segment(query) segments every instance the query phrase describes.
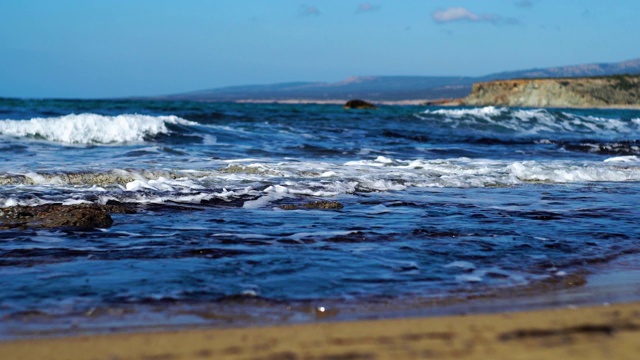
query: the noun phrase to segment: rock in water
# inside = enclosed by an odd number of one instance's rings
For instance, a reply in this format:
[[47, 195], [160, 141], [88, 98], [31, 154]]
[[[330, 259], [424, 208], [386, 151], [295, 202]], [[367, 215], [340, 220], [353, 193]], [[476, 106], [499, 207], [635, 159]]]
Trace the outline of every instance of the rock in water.
[[111, 226], [113, 222], [109, 212], [130, 212], [126, 209], [114, 209], [112, 205], [79, 204], [73, 205], [51, 204], [34, 206], [19, 206], [4, 208], [0, 209], [0, 229], [23, 228], [50, 228], [67, 227], [84, 229], [99, 228], [106, 228]]
[[287, 210], [309, 209], [330, 210], [339, 210], [343, 208], [342, 204], [336, 201], [328, 201], [324, 200], [322, 201], [318, 201], [305, 203], [301, 205], [287, 204], [279, 206], [280, 209]]
[[344, 108], [347, 109], [373, 109], [377, 108], [377, 106], [364, 100], [354, 99], [355, 100], [350, 100], [345, 103]]

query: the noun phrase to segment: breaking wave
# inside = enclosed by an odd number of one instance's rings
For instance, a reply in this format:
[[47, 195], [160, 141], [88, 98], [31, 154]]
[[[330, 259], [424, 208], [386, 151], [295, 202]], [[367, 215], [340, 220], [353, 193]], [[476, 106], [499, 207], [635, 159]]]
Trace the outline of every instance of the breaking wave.
[[[199, 204], [214, 201], [238, 201], [246, 207], [264, 207], [287, 198], [310, 197], [330, 198], [341, 195], [388, 192], [402, 192], [420, 188], [466, 188], [511, 187], [535, 183], [560, 184], [603, 182], [640, 182], [640, 162], [636, 156], [611, 157], [601, 161], [515, 161], [465, 158], [428, 160], [419, 159], [409, 160], [394, 159], [381, 156], [371, 160], [355, 160], [340, 164], [326, 162], [234, 163], [207, 170], [114, 170], [101, 172], [49, 173], [45, 172], [17, 174], [0, 173], [0, 185], [15, 187], [16, 192], [6, 191], [7, 196], [0, 198], [0, 206], [29, 205], [51, 202], [85, 201], [105, 203], [111, 200], [130, 203], [180, 203]], [[44, 188], [36, 192], [23, 192], [27, 187]], [[36, 199], [31, 193], [42, 194]]]
[[636, 137], [640, 135], [640, 118], [628, 119], [577, 114], [559, 110], [545, 109], [520, 109], [489, 106], [480, 108], [446, 109], [428, 110], [416, 115], [419, 119], [428, 120], [438, 120], [455, 129], [470, 130], [482, 133], [501, 134], [499, 133], [521, 136], [528, 136], [547, 135], [551, 138], [564, 137], [581, 137], [585, 135], [597, 138], [605, 138], [612, 137], [616, 138], [632, 136]]
[[154, 116], [134, 114], [123, 114], [115, 116], [107, 116], [90, 113], [72, 114], [58, 117], [44, 118], [33, 118], [29, 120], [0, 120], [0, 134], [7, 136], [32, 138], [66, 144], [106, 144], [139, 143], [160, 134], [168, 134], [172, 132], [167, 128], [167, 124], [180, 125], [196, 125], [196, 123], [174, 116]]

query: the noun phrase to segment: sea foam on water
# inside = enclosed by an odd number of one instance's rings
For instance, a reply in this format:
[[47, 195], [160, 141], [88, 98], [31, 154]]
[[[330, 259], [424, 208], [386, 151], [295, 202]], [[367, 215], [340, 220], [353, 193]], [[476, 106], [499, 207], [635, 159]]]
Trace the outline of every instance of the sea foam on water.
[[[220, 306], [236, 305], [242, 314], [262, 314], [272, 303], [288, 307], [287, 318], [296, 319], [295, 309], [309, 309], [333, 299], [335, 304], [381, 299], [387, 304], [414, 298], [469, 297], [594, 270], [598, 264], [639, 248], [640, 140], [640, 112], [627, 110], [518, 109], [497, 107], [453, 108], [382, 106], [371, 112], [345, 111], [341, 106], [165, 102], [161, 101], [26, 101], [22, 103], [0, 99], [0, 206], [89, 203], [107, 209], [121, 206], [134, 212], [113, 212], [111, 228], [82, 231], [15, 227], [0, 233], [0, 336], [33, 320], [33, 331], [47, 331], [44, 327], [68, 329], [70, 320], [79, 332], [111, 327], [110, 316], [77, 315], [122, 306], [121, 326], [149, 326], [148, 319], [187, 321], [196, 318], [202, 325], [221, 320], [188, 311], [202, 307], [217, 313]], [[305, 204], [322, 202], [340, 204], [330, 208], [307, 208]]]
[[132, 114], [125, 114], [114, 116], [107, 116], [89, 113], [83, 114], [72, 114], [59, 117], [47, 118], [33, 118], [29, 120], [0, 120], [0, 134], [7, 136], [26, 137], [68, 144], [108, 144], [139, 143], [144, 141], [146, 137], [170, 133], [165, 124], [188, 124], [195, 125], [195, 123], [182, 119], [176, 116], [155, 116]]

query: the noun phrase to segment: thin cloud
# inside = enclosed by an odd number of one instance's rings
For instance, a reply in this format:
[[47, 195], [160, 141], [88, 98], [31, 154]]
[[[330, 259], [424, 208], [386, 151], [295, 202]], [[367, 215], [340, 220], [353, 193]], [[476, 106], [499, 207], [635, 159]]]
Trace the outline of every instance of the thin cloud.
[[490, 15], [480, 15], [473, 12], [465, 8], [461, 7], [449, 7], [451, 8], [437, 10], [432, 13], [432, 18], [435, 22], [440, 23], [444, 23], [460, 21], [470, 21], [474, 22], [485, 21], [490, 21], [494, 19], [494, 16]]
[[373, 5], [372, 3], [366, 2], [358, 5], [356, 12], [357, 13], [365, 13], [369, 12], [376, 11], [381, 7], [377, 5]]
[[431, 14], [432, 18], [436, 23], [441, 24], [464, 21], [473, 22], [487, 22], [496, 25], [502, 24], [513, 25], [518, 23], [518, 19], [506, 18], [493, 14], [478, 14], [462, 7], [449, 7], [451, 8], [436, 10]]
[[302, 16], [317, 16], [321, 14], [319, 9], [315, 6], [301, 5], [299, 13]]

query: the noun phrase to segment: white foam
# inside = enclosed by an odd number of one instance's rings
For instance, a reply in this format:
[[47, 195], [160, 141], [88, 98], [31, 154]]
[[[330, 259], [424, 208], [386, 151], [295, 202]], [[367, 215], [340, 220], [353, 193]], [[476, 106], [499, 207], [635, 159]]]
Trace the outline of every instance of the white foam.
[[458, 281], [463, 282], [469, 282], [473, 283], [482, 282], [483, 280], [482, 276], [478, 275], [470, 274], [460, 274], [462, 275], [458, 275], [454, 278]]
[[195, 183], [194, 180], [186, 178], [175, 179], [171, 179], [161, 176], [156, 179], [150, 179], [148, 180], [139, 175], [137, 179], [127, 183], [124, 188], [128, 191], [138, 191], [148, 189], [160, 191], [175, 191], [179, 189], [199, 190], [204, 188], [203, 186]]
[[9, 198], [4, 200], [4, 205], [1, 207], [11, 207], [19, 205], [17, 200], [12, 198]]
[[241, 158], [239, 159], [233, 159], [223, 160], [223, 162], [227, 163], [231, 163], [248, 162], [253, 162], [258, 161], [261, 159], [253, 158]]
[[[105, 204], [111, 201], [115, 201], [127, 203], [142, 204], [162, 204], [170, 202], [172, 203], [197, 204], [214, 199], [229, 200], [232, 198], [245, 195], [258, 195], [257, 191], [246, 188], [235, 191], [229, 191], [224, 189], [220, 192], [205, 192], [183, 193], [166, 193], [168, 192], [155, 193], [147, 191], [127, 191], [126, 195], [104, 195], [99, 197], [98, 203]], [[140, 188], [143, 190], [149, 188]]]
[[125, 187], [127, 191], [137, 191], [145, 189], [153, 189], [153, 187], [149, 185], [148, 184], [147, 182], [139, 180], [135, 180], [128, 183], [127, 183]]
[[344, 164], [344, 165], [349, 166], [358, 166], [362, 165], [367, 166], [376, 166], [381, 167], [386, 165], [384, 164], [386, 163], [373, 160], [357, 160], [353, 161], [349, 161]]
[[473, 270], [477, 267], [472, 263], [467, 261], [454, 261], [443, 266], [443, 267], [448, 268], [458, 268], [467, 271]]
[[[55, 202], [38, 198], [24, 199], [17, 199], [10, 197], [5, 198], [0, 198], [0, 204], [5, 204], [1, 207], [28, 206], [34, 206], [50, 204]], [[63, 201], [64, 204], [68, 201], [72, 202], [76, 200], [73, 199], [68, 199]]]
[[640, 160], [637, 156], [633, 155], [634, 156], [621, 156], [608, 158], [603, 161], [605, 162], [625, 162], [623, 163], [637, 162]]
[[0, 134], [7, 136], [40, 138], [44, 140], [68, 144], [104, 144], [135, 143], [144, 142], [144, 137], [170, 133], [165, 124], [197, 125], [195, 123], [173, 116], [153, 116], [133, 114], [125, 114], [114, 116], [107, 116], [88, 113], [83, 114], [72, 114], [60, 117], [44, 118], [33, 118], [29, 120], [0, 120]]
[[[96, 173], [94, 183], [92, 174], [84, 174], [73, 179], [86, 179], [87, 184], [70, 183], [69, 178], [63, 174], [27, 173], [24, 181], [14, 174], [4, 175], [23, 182], [15, 184], [17, 191], [23, 192], [25, 187], [44, 188], [63, 188], [65, 193], [72, 192], [100, 191], [102, 204], [111, 199], [123, 202], [142, 203], [182, 202], [187, 203], [197, 203], [214, 199], [232, 200], [252, 198], [244, 203], [245, 208], [253, 209], [268, 207], [274, 202], [285, 198], [303, 196], [327, 198], [366, 192], [399, 192], [417, 188], [437, 188], [508, 187], [540, 182], [564, 184], [571, 183], [640, 181], [640, 158], [635, 156], [611, 157], [604, 161], [547, 160], [524, 161], [460, 158], [427, 160], [423, 159], [402, 159], [387, 157], [370, 160], [359, 160], [343, 163], [284, 161], [277, 163], [267, 163], [253, 162], [247, 165], [247, 172], [227, 173], [226, 168], [206, 170], [173, 172], [134, 170], [111, 170], [104, 174]], [[0, 199], [0, 205], [4, 201], [10, 206], [14, 200], [8, 200], [13, 197], [22, 203], [22, 197], [8, 194], [5, 199]], [[386, 211], [381, 207], [372, 210]], [[46, 197], [42, 201], [54, 199]]]
[[87, 204], [92, 204], [89, 201], [80, 199], [68, 199], [62, 202], [63, 205], [70, 205]]
[[508, 166], [508, 170], [512, 173], [515, 178], [523, 182], [546, 182], [559, 183], [594, 182], [611, 182], [640, 181], [640, 168], [623, 168], [612, 166], [601, 166], [596, 163], [585, 163], [579, 164], [562, 161], [548, 162], [526, 161], [524, 162], [516, 162]]
[[35, 184], [56, 184], [60, 185], [61, 183], [62, 182], [56, 180], [56, 177], [49, 178], [45, 178], [43, 175], [33, 172], [29, 172], [24, 175], [27, 177]]
[[497, 108], [493, 106], [489, 106], [480, 108], [460, 109], [450, 109], [428, 110], [425, 111], [426, 114], [433, 114], [444, 115], [448, 117], [459, 118], [471, 116], [483, 118], [487, 119], [489, 117], [494, 116], [498, 116], [506, 112], [508, 110], [505, 108]]
[[390, 213], [391, 211], [389, 208], [384, 205], [380, 204], [381, 205], [376, 205], [368, 209], [367, 213], [372, 215]]
[[[200, 172], [197, 177], [173, 180], [160, 178], [153, 181], [137, 179], [131, 183], [129, 190], [138, 190], [145, 195], [148, 190], [171, 191], [166, 185], [179, 192], [224, 187], [224, 197], [236, 197], [245, 195], [258, 196], [255, 200], [246, 201], [243, 207], [252, 209], [264, 207], [284, 198], [298, 196], [331, 197], [362, 192], [404, 191], [411, 188], [450, 187], [468, 188], [473, 187], [516, 186], [533, 182], [566, 183], [640, 181], [640, 166], [620, 166], [620, 162], [532, 161], [515, 161], [461, 158], [432, 160], [414, 159], [406, 160], [390, 158], [378, 158], [373, 160], [359, 160], [345, 163], [341, 165], [321, 162], [308, 162], [252, 163], [251, 167], [260, 168], [260, 172], [255, 174], [215, 172]], [[272, 184], [261, 190], [264, 183]]]
[[432, 120], [434, 116], [456, 128], [469, 128], [484, 132], [506, 131], [518, 133], [522, 135], [553, 134], [563, 133], [568, 135], [583, 134], [588, 134], [599, 137], [605, 136], [618, 137], [622, 134], [640, 134], [640, 119], [624, 120], [617, 118], [605, 118], [593, 116], [586, 116], [563, 112], [551, 112], [546, 109], [521, 109], [499, 108], [489, 106], [480, 108], [427, 110], [415, 116], [425, 120]]
[[274, 201], [282, 199], [286, 197], [291, 197], [289, 191], [290, 190], [283, 186], [278, 185], [274, 186], [270, 186], [264, 190], [265, 195], [255, 200], [246, 201], [243, 205], [243, 208], [250, 209], [254, 209], [266, 206], [268, 204]]
[[389, 158], [382, 156], [378, 156], [375, 161], [381, 163], [385, 164], [389, 164], [393, 163], [393, 160]]

